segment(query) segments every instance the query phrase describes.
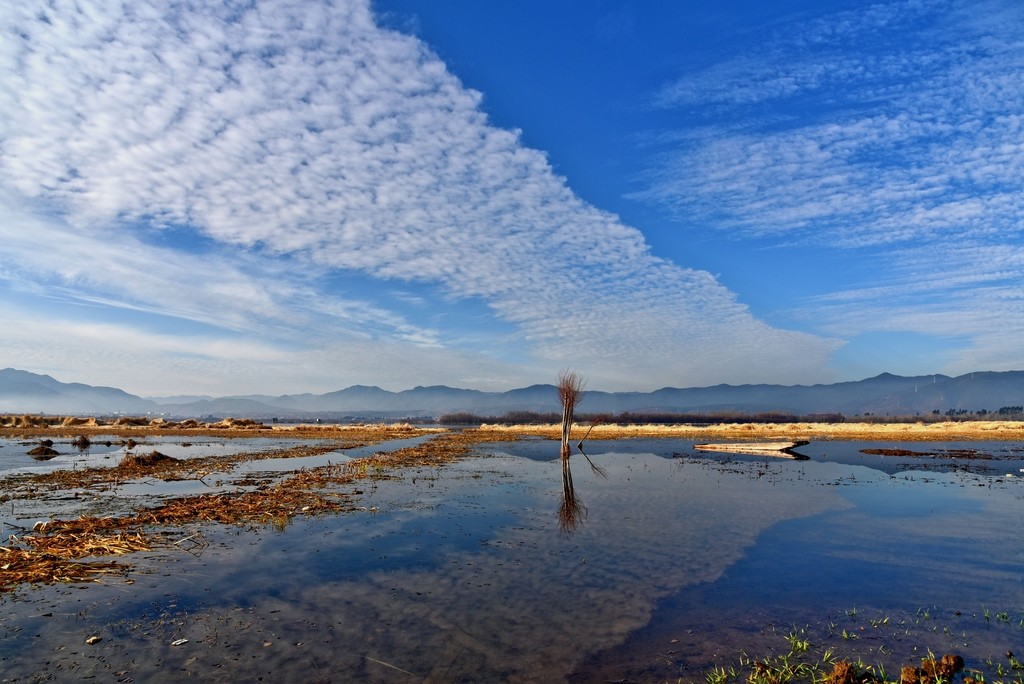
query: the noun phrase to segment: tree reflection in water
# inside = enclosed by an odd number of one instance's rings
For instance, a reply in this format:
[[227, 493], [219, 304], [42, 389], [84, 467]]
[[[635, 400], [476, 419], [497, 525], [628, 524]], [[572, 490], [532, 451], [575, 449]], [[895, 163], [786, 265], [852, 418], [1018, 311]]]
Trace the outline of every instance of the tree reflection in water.
[[[562, 487], [563, 493], [562, 502], [558, 513], [560, 529], [565, 533], [571, 533], [581, 524], [587, 515], [587, 509], [577, 497], [575, 491], [571, 472], [570, 457], [563, 455], [561, 459], [562, 469]], [[604, 468], [594, 463], [582, 449], [582, 439], [577, 445], [577, 449], [586, 459], [592, 470], [598, 476], [605, 479], [609, 476]]]
[[[582, 398], [584, 381], [575, 371], [565, 370], [558, 377], [557, 388], [562, 409], [561, 436], [561, 452], [563, 496], [558, 516], [560, 529], [567, 534], [577, 529], [587, 515], [587, 509], [576, 497], [570, 465], [571, 449], [570, 444], [575, 408]], [[581, 454], [586, 458], [593, 471], [602, 478], [608, 477], [606, 471], [592, 462], [583, 449], [583, 442], [598, 421], [594, 421], [584, 436], [576, 445]]]
[[576, 496], [573, 483], [569, 457], [563, 455], [561, 459], [562, 469], [562, 502], [558, 512], [559, 526], [563, 533], [568, 534], [576, 530], [586, 517], [587, 509]]

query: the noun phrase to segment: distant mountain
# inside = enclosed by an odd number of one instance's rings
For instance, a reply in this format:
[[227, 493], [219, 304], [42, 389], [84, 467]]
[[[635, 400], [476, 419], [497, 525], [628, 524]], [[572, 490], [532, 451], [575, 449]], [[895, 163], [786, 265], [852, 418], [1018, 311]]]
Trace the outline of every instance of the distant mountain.
[[159, 414], [180, 417], [234, 417], [238, 418], [247, 417], [267, 417], [278, 416], [287, 412], [276, 406], [249, 399], [236, 397], [224, 397], [226, 398], [205, 399], [184, 403], [171, 403], [160, 405], [157, 410]]
[[208, 395], [173, 395], [169, 396], [150, 396], [145, 398], [158, 404], [164, 405], [171, 404], [182, 404], [206, 400], [207, 401], [212, 400], [216, 398]]
[[[325, 418], [436, 417], [446, 413], [467, 412], [485, 416], [500, 416], [512, 411], [558, 412], [558, 396], [553, 385], [541, 384], [500, 393], [440, 386], [421, 386], [398, 392], [360, 385], [324, 394], [260, 395], [213, 397], [186, 396], [144, 399], [115, 388], [60, 382], [48, 376], [8, 368], [0, 371], [0, 412], [87, 415], [126, 414], [156, 414], [175, 417]], [[658, 412], [675, 413], [777, 413], [799, 415], [822, 413], [893, 415], [921, 415], [939, 411], [995, 411], [1004, 406], [1024, 406], [1024, 371], [978, 372], [955, 377], [940, 375], [905, 377], [886, 373], [859, 381], [820, 385], [721, 385], [697, 388], [664, 388], [651, 392], [618, 392], [586, 391], [578, 410], [583, 413]]]
[[47, 375], [40, 375], [9, 368], [0, 370], [0, 411], [8, 413], [38, 413], [92, 415], [119, 413], [144, 414], [161, 409], [159, 404], [111, 387], [99, 387], [76, 383], [62, 383]]

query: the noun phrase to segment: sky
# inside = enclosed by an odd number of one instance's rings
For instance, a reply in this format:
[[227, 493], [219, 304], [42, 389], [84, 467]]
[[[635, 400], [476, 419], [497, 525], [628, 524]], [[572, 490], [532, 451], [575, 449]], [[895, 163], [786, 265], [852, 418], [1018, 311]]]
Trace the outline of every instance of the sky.
[[496, 391], [553, 381], [561, 369], [575, 369], [592, 389], [612, 391], [752, 383], [809, 384], [863, 379], [884, 372], [912, 375], [1024, 369], [1024, 5], [1015, 0], [701, 2], [663, 1], [291, 0], [51, 1], [0, 5], [0, 366], [50, 374], [61, 381], [115, 386], [143, 396], [320, 393], [362, 383], [397, 390], [436, 384]]

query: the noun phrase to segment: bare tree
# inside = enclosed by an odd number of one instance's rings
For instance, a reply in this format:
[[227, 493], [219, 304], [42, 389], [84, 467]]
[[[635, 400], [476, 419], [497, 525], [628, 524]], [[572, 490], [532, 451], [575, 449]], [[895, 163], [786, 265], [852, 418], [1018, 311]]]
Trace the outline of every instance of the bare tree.
[[570, 435], [575, 409], [582, 397], [584, 381], [575, 371], [565, 370], [559, 374], [557, 388], [562, 406], [561, 457], [564, 461], [571, 456], [570, 442]]

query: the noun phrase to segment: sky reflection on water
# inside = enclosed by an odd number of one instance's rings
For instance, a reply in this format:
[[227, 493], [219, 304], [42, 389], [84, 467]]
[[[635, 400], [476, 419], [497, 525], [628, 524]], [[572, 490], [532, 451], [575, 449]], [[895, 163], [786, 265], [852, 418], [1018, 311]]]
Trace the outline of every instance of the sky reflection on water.
[[275, 437], [243, 438], [218, 438], [187, 436], [141, 436], [133, 440], [134, 446], [129, 448], [124, 437], [98, 435], [91, 438], [89, 446], [81, 449], [72, 444], [73, 437], [53, 439], [53, 448], [59, 455], [43, 460], [35, 459], [27, 453], [40, 444], [40, 439], [0, 439], [0, 477], [18, 474], [34, 474], [91, 467], [115, 467], [128, 451], [137, 454], [147, 454], [155, 450], [165, 455], [182, 460], [270, 451], [311, 443], [311, 440], [283, 439]]
[[[855, 604], [891, 608], [923, 604], [970, 607], [985, 601], [1024, 606], [1021, 578], [1022, 541], [1004, 536], [1021, 522], [1021, 486], [1006, 480], [980, 487], [972, 474], [892, 475], [877, 469], [831, 462], [667, 457], [688, 452], [688, 444], [659, 439], [656, 454], [638, 442], [589, 444], [591, 458], [608, 472], [607, 480], [596, 476], [578, 455], [572, 461], [575, 489], [588, 514], [574, 533], [560, 529], [561, 475], [556, 446], [549, 442], [496, 445], [487, 457], [399, 473], [400, 478], [359, 483], [361, 504], [378, 511], [295, 521], [280, 533], [203, 528], [213, 545], [197, 559], [182, 552], [156, 554], [132, 575], [136, 584], [80, 589], [48, 588], [1, 599], [15, 611], [1, 620], [3, 671], [24, 672], [53, 657], [55, 644], [69, 644], [56, 660], [67, 673], [127, 671], [138, 681], [173, 679], [187, 673], [210, 679], [300, 679], [319, 681], [553, 681], [573, 673], [580, 682], [597, 676], [654, 680], [686, 667], [675, 661], [652, 666], [652, 652], [699, 626], [705, 639], [726, 644], [739, 620], [819, 615]], [[104, 635], [104, 641], [87, 649], [81, 645], [90, 632]], [[54, 619], [32, 620], [52, 602]], [[708, 655], [691, 643], [694, 663]]]

